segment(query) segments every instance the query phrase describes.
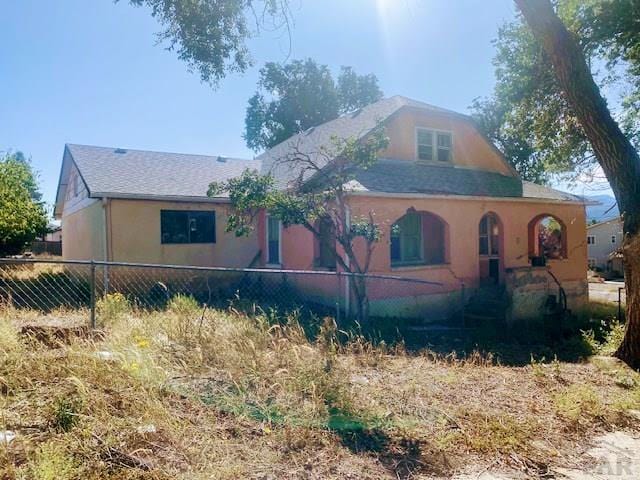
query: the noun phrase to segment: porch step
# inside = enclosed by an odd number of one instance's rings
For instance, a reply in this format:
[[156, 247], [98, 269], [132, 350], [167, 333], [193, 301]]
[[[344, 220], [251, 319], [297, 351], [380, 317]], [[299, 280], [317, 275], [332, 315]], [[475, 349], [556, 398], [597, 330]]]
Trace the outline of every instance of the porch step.
[[486, 286], [478, 289], [471, 297], [465, 306], [465, 315], [464, 313], [465, 326], [473, 327], [485, 324], [500, 322], [504, 321], [506, 317], [506, 313], [510, 303], [505, 290], [503, 286]]

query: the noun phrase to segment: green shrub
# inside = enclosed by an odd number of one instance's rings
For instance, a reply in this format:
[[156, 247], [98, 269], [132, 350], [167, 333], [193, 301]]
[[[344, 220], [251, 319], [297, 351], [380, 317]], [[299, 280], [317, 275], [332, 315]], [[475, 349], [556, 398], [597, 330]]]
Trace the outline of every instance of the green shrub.
[[598, 352], [603, 355], [613, 355], [618, 348], [622, 342], [624, 336], [625, 328], [624, 324], [616, 321], [611, 324], [611, 328], [608, 333], [607, 333], [603, 342], [599, 347]]
[[82, 401], [78, 399], [63, 397], [65, 398], [58, 398], [55, 402], [53, 407], [51, 423], [54, 428], [59, 431], [66, 432], [70, 431], [74, 427], [78, 420], [78, 415], [82, 408]]
[[195, 298], [191, 296], [182, 294], [177, 294], [171, 298], [167, 306], [167, 310], [171, 313], [184, 317], [192, 316], [201, 313], [202, 308]]
[[102, 298], [97, 302], [96, 307], [99, 319], [104, 322], [113, 322], [120, 319], [131, 311], [131, 305], [127, 298], [122, 293], [114, 293], [112, 294], [108, 294]]
[[614, 320], [610, 324], [602, 326], [597, 332], [592, 329], [588, 330], [582, 332], [582, 340], [589, 348], [592, 354], [598, 354], [608, 356], [613, 355], [623, 340], [625, 329], [625, 325], [624, 324]]

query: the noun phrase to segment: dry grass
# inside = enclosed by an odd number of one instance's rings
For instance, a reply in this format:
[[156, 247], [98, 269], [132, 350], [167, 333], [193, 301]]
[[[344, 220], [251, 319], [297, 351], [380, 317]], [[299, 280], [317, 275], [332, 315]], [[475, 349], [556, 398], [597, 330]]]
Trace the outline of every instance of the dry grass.
[[[122, 479], [287, 478], [428, 478], [498, 466], [532, 476], [541, 475], [552, 465], [570, 465], [579, 452], [577, 445], [595, 433], [616, 428], [634, 428], [626, 410], [640, 407], [640, 381], [637, 374], [622, 368], [603, 368], [592, 363], [535, 362], [519, 367], [500, 366], [491, 358], [477, 353], [463, 358], [439, 355], [426, 351], [411, 355], [399, 347], [375, 346], [354, 334], [340, 344], [334, 323], [326, 318], [316, 339], [310, 341], [294, 316], [279, 324], [267, 315], [247, 316], [235, 311], [204, 311], [190, 297], [174, 297], [165, 312], [150, 313], [134, 312], [124, 297], [112, 295], [98, 305], [105, 335], [92, 339], [64, 338], [56, 348], [18, 333], [25, 323], [41, 322], [35, 313], [5, 308], [0, 315], [0, 429], [18, 433], [12, 443], [0, 445], [0, 479], [39, 479], [114, 478]], [[60, 311], [53, 315], [57, 319], [80, 314]]]

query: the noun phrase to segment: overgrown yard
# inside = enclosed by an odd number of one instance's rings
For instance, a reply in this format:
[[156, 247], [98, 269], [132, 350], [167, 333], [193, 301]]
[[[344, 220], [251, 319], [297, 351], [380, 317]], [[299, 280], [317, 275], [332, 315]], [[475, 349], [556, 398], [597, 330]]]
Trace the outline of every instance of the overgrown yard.
[[[114, 294], [98, 305], [104, 327], [100, 335], [79, 329], [53, 338], [34, 326], [44, 322], [36, 313], [3, 308], [0, 323], [0, 478], [69, 479], [83, 478], [154, 479], [255, 478], [259, 479], [314, 478], [356, 479], [449, 477], [460, 474], [500, 471], [511, 477], [547, 477], [558, 468], [589, 468], [582, 456], [593, 436], [610, 431], [628, 431], [635, 435], [640, 427], [633, 410], [640, 410], [640, 379], [638, 374], [602, 357], [567, 362], [537, 357], [526, 362], [506, 361], [481, 351], [453, 354], [441, 346], [408, 352], [402, 343], [371, 343], [362, 336], [337, 330], [331, 319], [318, 319], [313, 329], [305, 319], [305, 329], [295, 314], [284, 319], [273, 312], [247, 314], [235, 309], [205, 311], [188, 297], [175, 297], [164, 312], [145, 313], [131, 309], [124, 297]], [[587, 350], [608, 352], [619, 335], [620, 327], [614, 324], [610, 333], [584, 334], [578, 342]], [[55, 322], [86, 319], [86, 312], [57, 312], [48, 315]], [[519, 343], [510, 348], [528, 356], [528, 347]], [[565, 350], [567, 342], [552, 347]]]

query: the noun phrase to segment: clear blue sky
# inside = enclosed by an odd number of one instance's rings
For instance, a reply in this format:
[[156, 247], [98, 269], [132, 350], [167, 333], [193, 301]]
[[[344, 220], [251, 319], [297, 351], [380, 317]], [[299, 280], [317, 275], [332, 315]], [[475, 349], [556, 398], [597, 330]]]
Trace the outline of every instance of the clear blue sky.
[[491, 42], [500, 24], [514, 17], [513, 0], [292, 0], [294, 23], [289, 54], [289, 40], [283, 32], [264, 34], [249, 43], [256, 66], [243, 75], [233, 74], [223, 80], [217, 91], [201, 83], [197, 74], [191, 74], [175, 54], [155, 44], [154, 34], [160, 28], [147, 10], [130, 6], [127, 0], [115, 4], [110, 0], [0, 0], [0, 150], [21, 150], [31, 157], [40, 174], [45, 200], [54, 200], [64, 143], [74, 143], [243, 157], [252, 156], [241, 138], [247, 101], [255, 90], [259, 67], [266, 62], [310, 57], [337, 70], [340, 65], [351, 65], [360, 73], [376, 73], [386, 95], [401, 94], [464, 113], [474, 98], [490, 94], [494, 83]]

